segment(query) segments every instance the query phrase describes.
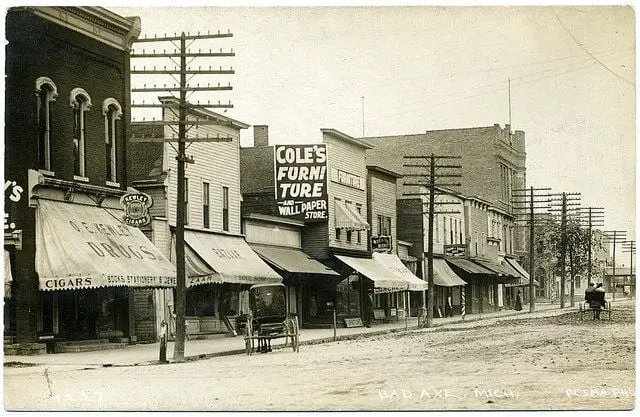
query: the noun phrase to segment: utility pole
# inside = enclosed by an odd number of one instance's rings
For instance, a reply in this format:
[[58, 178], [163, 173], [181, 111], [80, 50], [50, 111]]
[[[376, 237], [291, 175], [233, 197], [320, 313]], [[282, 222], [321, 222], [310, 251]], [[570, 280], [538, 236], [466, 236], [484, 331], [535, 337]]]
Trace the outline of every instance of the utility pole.
[[[549, 208], [549, 212], [560, 212], [561, 220], [561, 252], [560, 261], [561, 267], [560, 300], [560, 307], [561, 309], [565, 307], [565, 293], [566, 271], [567, 234], [567, 215], [569, 210], [575, 210], [575, 206], [579, 206], [580, 193], [571, 193], [563, 192], [551, 194], [551, 195], [557, 198], [552, 198]], [[571, 284], [571, 293], [573, 294], [574, 289], [573, 284], [573, 275], [572, 273]]]
[[[603, 231], [603, 235], [605, 243], [613, 245], [612, 260], [612, 295], [613, 301], [615, 301], [616, 289], [617, 282], [616, 279], [616, 243], [623, 243], [626, 239], [626, 231], [616, 230], [610, 230], [608, 231]], [[605, 273], [606, 275], [606, 268]]]
[[[550, 201], [548, 197], [552, 196], [547, 192], [552, 188], [537, 188], [531, 187], [528, 189], [513, 189], [514, 214], [522, 218], [516, 218], [516, 222], [521, 221], [528, 221], [529, 227], [529, 298], [530, 301], [529, 310], [530, 313], [535, 312], [535, 288], [534, 284], [535, 274], [535, 234], [536, 216], [542, 214], [535, 209], [547, 209]], [[528, 220], [524, 220], [527, 210], [529, 215]]]
[[[163, 102], [157, 104], [154, 97], [150, 104], [132, 102], [131, 108], [162, 109], [163, 113], [171, 112], [178, 120], [168, 120], [163, 116], [160, 121], [152, 120], [132, 121], [131, 126], [161, 126], [168, 127], [175, 133], [169, 137], [131, 137], [130, 142], [178, 142], [177, 155], [177, 194], [175, 235], [177, 276], [175, 298], [176, 330], [174, 350], [174, 362], [184, 362], [184, 354], [186, 333], [185, 314], [185, 294], [186, 288], [184, 242], [185, 204], [185, 163], [194, 163], [193, 158], [186, 155], [187, 142], [227, 142], [234, 139], [226, 135], [201, 136], [197, 134], [188, 134], [193, 127], [224, 124], [223, 122], [210, 120], [188, 119], [188, 112], [193, 109], [233, 108], [233, 104], [212, 103], [208, 101], [204, 104], [188, 102], [189, 97], [195, 93], [232, 90], [231, 85], [192, 84], [197, 76], [225, 75], [234, 74], [233, 68], [226, 69], [197, 66], [204, 59], [236, 56], [232, 49], [228, 52], [197, 49], [190, 50], [196, 41], [202, 47], [202, 41], [232, 37], [232, 33], [218, 33], [195, 34], [186, 34], [148, 38], [139, 38], [137, 44], [159, 44], [162, 49], [142, 50], [142, 52], [132, 51], [131, 58], [142, 60], [137, 62], [146, 63], [151, 62], [151, 66], [144, 65], [141, 70], [134, 67], [131, 71], [131, 75], [146, 75], [148, 81], [141, 87], [132, 87], [132, 93], [152, 93], [156, 97], [160, 93], [168, 93], [178, 101], [178, 114], [175, 113], [175, 104]], [[158, 76], [172, 79], [174, 83], [169, 85], [158, 80]], [[175, 84], [176, 78], [180, 79], [178, 85]]]
[[587, 286], [591, 285], [592, 279], [592, 239], [593, 241], [592, 233], [593, 227], [604, 227], [604, 208], [600, 207], [581, 207], [578, 212], [578, 220], [582, 225], [586, 225], [588, 228], [588, 277]]
[[421, 216], [428, 215], [427, 281], [428, 285], [426, 327], [433, 327], [434, 294], [433, 267], [433, 239], [434, 219], [436, 214], [461, 213], [455, 210], [448, 210], [436, 211], [436, 205], [442, 205], [461, 204], [457, 201], [436, 201], [436, 195], [451, 194], [441, 189], [443, 187], [460, 186], [461, 182], [440, 182], [440, 180], [450, 178], [458, 178], [462, 176], [459, 172], [461, 165], [448, 164], [442, 160], [461, 159], [461, 156], [445, 155], [408, 155], [403, 157], [408, 160], [418, 161], [422, 163], [405, 163], [404, 167], [414, 169], [402, 175], [406, 177], [416, 177], [421, 179], [414, 182], [405, 182], [404, 187], [419, 187], [420, 192], [404, 192], [404, 196], [413, 196], [428, 197], [428, 210], [424, 211], [425, 202], [421, 199], [421, 209], [419, 213]]
[[635, 246], [636, 241], [634, 240], [629, 240], [631, 241], [626, 241], [622, 243], [623, 247], [622, 253], [629, 253], [630, 255], [630, 267], [629, 276], [631, 281], [633, 282], [635, 281], [633, 271], [633, 260], [636, 253], [636, 244]]

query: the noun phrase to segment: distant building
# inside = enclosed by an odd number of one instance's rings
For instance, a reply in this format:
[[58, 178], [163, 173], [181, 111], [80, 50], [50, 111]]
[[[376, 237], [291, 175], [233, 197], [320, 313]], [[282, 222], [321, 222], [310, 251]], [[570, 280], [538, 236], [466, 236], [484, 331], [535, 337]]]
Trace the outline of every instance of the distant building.
[[606, 268], [603, 283], [605, 290], [609, 293], [615, 293], [615, 297], [631, 296], [635, 296], [636, 284], [636, 277], [635, 264], [633, 270], [629, 267], [622, 267], [616, 266], [614, 276], [614, 271], [612, 266]]
[[[451, 129], [427, 131], [423, 133], [376, 137], [364, 137], [363, 141], [374, 146], [367, 153], [367, 163], [382, 166], [399, 173], [406, 171], [403, 165], [405, 155], [461, 155], [460, 161], [462, 178], [460, 187], [455, 190], [463, 195], [476, 197], [488, 202], [493, 207], [509, 215], [513, 215], [513, 190], [526, 188], [526, 167], [525, 132], [516, 130], [513, 134], [508, 124], [502, 129], [498, 123], [493, 126]], [[521, 233], [510, 226], [514, 237], [514, 248], [517, 253], [526, 249]]]

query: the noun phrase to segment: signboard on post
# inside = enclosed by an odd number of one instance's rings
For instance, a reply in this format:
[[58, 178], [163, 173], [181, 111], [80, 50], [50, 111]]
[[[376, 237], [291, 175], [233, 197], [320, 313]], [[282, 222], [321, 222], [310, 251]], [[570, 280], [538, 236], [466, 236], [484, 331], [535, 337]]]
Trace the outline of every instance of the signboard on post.
[[275, 194], [279, 215], [284, 217], [307, 222], [319, 222], [328, 220], [327, 167], [326, 144], [310, 144], [308, 145], [278, 145], [274, 147]]

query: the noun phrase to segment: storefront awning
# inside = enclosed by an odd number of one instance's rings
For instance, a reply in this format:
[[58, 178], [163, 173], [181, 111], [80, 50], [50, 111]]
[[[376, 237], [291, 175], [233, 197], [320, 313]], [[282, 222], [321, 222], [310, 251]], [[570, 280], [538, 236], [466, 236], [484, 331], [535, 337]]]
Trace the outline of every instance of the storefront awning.
[[119, 286], [142, 287], [174, 287], [176, 283], [176, 270], [169, 260], [153, 245], [139, 229], [125, 224], [120, 220], [122, 216], [121, 211], [92, 206], [40, 199], [36, 213], [36, 252], [35, 261], [40, 290], [64, 290]]
[[399, 257], [394, 254], [381, 253], [373, 252], [373, 259], [381, 263], [394, 274], [408, 282], [410, 292], [411, 291], [422, 291], [426, 290], [428, 286], [427, 282], [414, 275], [402, 262]]
[[[515, 259], [505, 258], [503, 266], [512, 268], [516, 273], [520, 279], [516, 283], [506, 284], [505, 286], [509, 287], [514, 286], [525, 286], [530, 284], [530, 275]], [[534, 279], [534, 285], [539, 287], [539, 282]]]
[[9, 252], [6, 249], [4, 252], [4, 298], [11, 298], [11, 284], [13, 280], [12, 275], [11, 269], [10, 256]]
[[472, 261], [478, 264], [485, 268], [491, 270], [495, 274], [501, 276], [505, 278], [517, 278], [520, 276], [517, 274], [515, 274], [508, 269], [499, 264], [493, 262], [475, 259]]
[[357, 258], [341, 255], [335, 255], [339, 260], [374, 282], [374, 290], [376, 293], [400, 291], [404, 291], [408, 289], [408, 282], [394, 275], [386, 268], [381, 264], [373, 259], [363, 258]]
[[435, 285], [440, 286], [450, 287], [457, 286], [465, 286], [467, 283], [458, 276], [449, 266], [444, 259], [433, 259], [434, 283]]
[[[185, 261], [185, 279], [186, 287], [190, 287], [198, 285], [215, 283], [219, 284], [223, 283], [223, 279], [221, 275], [211, 269], [194, 250], [185, 243], [184, 247]], [[175, 239], [175, 233], [172, 237], [171, 259], [172, 263], [176, 264]]]
[[211, 269], [221, 276], [224, 283], [254, 284], [267, 283], [280, 283], [283, 279], [253, 251], [242, 237], [185, 230], [184, 234], [185, 242], [207, 265]]
[[335, 228], [340, 229], [356, 231], [361, 230], [369, 230], [370, 226], [366, 220], [358, 212], [354, 210], [348, 205], [340, 201], [335, 201]]
[[459, 258], [447, 258], [445, 261], [461, 269], [469, 274], [492, 275], [496, 274], [492, 271], [467, 259]]
[[336, 276], [340, 276], [340, 274], [327, 267], [298, 249], [259, 245], [249, 245], [263, 260], [279, 269], [290, 273], [303, 274], [314, 274]]

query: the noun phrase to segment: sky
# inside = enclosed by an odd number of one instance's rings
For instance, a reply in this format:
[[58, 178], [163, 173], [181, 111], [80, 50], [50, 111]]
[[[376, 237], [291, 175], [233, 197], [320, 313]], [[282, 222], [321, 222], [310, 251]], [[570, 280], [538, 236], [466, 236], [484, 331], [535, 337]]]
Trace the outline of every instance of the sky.
[[[158, 7], [108, 8], [123, 16], [140, 16], [142, 23], [142, 37], [186, 32], [231, 31], [234, 37], [205, 44], [204, 49], [233, 48], [236, 57], [209, 59], [206, 65], [233, 67], [235, 74], [206, 80], [234, 86], [232, 91], [208, 93], [205, 99], [229, 101], [235, 106], [224, 114], [251, 125], [268, 125], [271, 144], [320, 142], [322, 128], [333, 128], [355, 137], [420, 133], [429, 130], [508, 124], [510, 108], [512, 129], [526, 132], [527, 186], [551, 187], [553, 192], [580, 192], [583, 206], [605, 207], [605, 230], [626, 230], [628, 239], [635, 239], [635, 120], [635, 16], [632, 7], [611, 6], [563, 7], [438, 7], [421, 5], [413, 7]], [[252, 145], [252, 128], [242, 132], [241, 144]]]

